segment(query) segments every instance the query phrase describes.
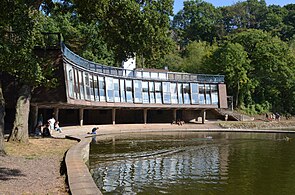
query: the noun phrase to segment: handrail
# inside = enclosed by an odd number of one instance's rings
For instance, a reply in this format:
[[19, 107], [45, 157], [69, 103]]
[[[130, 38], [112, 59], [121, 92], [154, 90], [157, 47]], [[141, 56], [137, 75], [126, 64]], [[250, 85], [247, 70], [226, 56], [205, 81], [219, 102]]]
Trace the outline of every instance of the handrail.
[[195, 74], [176, 72], [155, 72], [140, 70], [130, 70], [122, 68], [108, 66], [93, 62], [83, 58], [73, 52], [69, 48], [68, 49], [62, 41], [61, 43], [61, 49], [63, 53], [64, 57], [71, 61], [77, 65], [82, 67], [88, 70], [111, 75], [135, 78], [156, 79], [162, 80], [177, 81], [189, 81], [209, 83], [224, 83], [224, 75], [219, 75], [199, 74]]

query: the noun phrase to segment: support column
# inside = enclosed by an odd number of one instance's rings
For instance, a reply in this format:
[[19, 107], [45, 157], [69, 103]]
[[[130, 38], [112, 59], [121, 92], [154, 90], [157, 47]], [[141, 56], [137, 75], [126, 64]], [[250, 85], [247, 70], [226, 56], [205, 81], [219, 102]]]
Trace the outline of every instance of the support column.
[[206, 110], [202, 110], [202, 124], [205, 124], [206, 116]]
[[177, 110], [175, 108], [173, 111], [173, 121], [175, 121], [176, 123], [177, 119]]
[[59, 108], [54, 108], [54, 117], [56, 121], [59, 121], [59, 116], [58, 118], [59, 114]]
[[147, 124], [147, 109], [142, 110], [144, 111], [143, 115], [144, 113], [144, 124]]
[[83, 126], [83, 121], [84, 113], [84, 109], [82, 108], [79, 109], [79, 114], [80, 126]]
[[114, 107], [112, 110], [112, 121], [113, 125], [117, 124], [115, 123], [116, 117], [116, 110]]

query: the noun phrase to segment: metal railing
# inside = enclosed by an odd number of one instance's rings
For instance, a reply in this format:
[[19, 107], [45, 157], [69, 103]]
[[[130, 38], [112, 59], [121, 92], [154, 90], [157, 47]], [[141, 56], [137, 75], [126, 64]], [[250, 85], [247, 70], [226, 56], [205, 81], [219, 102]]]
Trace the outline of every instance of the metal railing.
[[88, 70], [115, 76], [128, 77], [134, 78], [149, 79], [165, 80], [174, 81], [190, 81], [208, 83], [224, 83], [224, 75], [216, 75], [198, 74], [194, 74], [175, 72], [152, 72], [141, 70], [131, 70], [115, 67], [106, 66], [104, 65], [87, 60], [76, 54], [66, 47], [62, 41], [61, 47], [64, 57], [77, 65], [82, 67]]

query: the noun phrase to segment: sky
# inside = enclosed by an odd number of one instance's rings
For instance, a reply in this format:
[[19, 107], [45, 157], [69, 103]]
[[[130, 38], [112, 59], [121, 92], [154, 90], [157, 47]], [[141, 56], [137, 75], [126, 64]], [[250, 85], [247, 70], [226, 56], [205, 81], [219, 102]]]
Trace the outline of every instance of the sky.
[[[203, 0], [210, 3], [212, 3], [215, 7], [226, 6], [233, 5], [235, 3], [240, 1], [238, 0]], [[293, 3], [294, 4], [295, 4], [295, 0], [266, 0], [267, 5], [271, 5], [273, 4], [282, 6]], [[174, 0], [174, 11], [175, 15], [179, 10], [181, 10], [183, 6], [183, 1], [185, 0]]]

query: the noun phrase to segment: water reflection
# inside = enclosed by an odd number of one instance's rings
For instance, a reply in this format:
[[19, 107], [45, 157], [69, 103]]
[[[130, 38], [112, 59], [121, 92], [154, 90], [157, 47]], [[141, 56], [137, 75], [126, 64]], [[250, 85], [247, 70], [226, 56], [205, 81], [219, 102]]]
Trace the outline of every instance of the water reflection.
[[[197, 193], [206, 193], [213, 192], [218, 194], [227, 193], [229, 189], [234, 190], [227, 186], [232, 183], [235, 185], [240, 182], [253, 182], [248, 180], [252, 180], [247, 171], [254, 171], [246, 169], [244, 170], [238, 168], [248, 166], [244, 163], [255, 162], [259, 163], [264, 156], [258, 152], [267, 154], [275, 149], [275, 146], [279, 146], [285, 135], [277, 134], [219, 134], [221, 133], [210, 134], [182, 133], [182, 134], [154, 136], [155, 135], [139, 135], [144, 138], [139, 140], [137, 136], [130, 138], [112, 138], [111, 140], [99, 141], [91, 147], [90, 162], [90, 168], [94, 179], [98, 186], [105, 194], [109, 193], [122, 194], [136, 194], [140, 193], [155, 194], [170, 193], [174, 194]], [[238, 193], [247, 192], [249, 190], [242, 187]], [[271, 151], [257, 151], [262, 148], [267, 149], [271, 149]], [[233, 177], [237, 180], [233, 182]]]

